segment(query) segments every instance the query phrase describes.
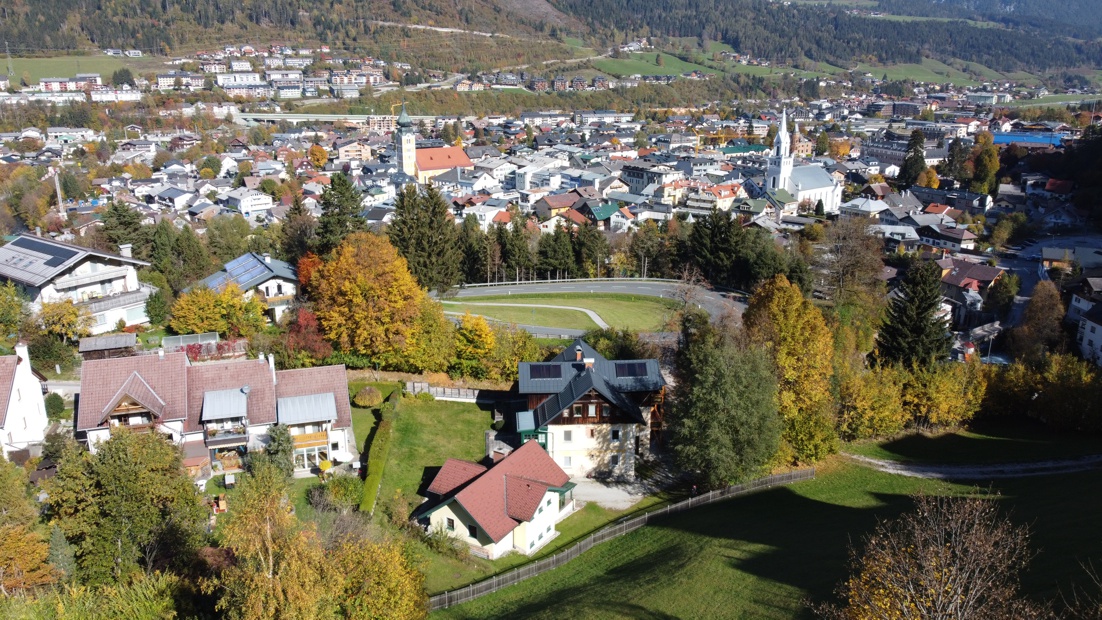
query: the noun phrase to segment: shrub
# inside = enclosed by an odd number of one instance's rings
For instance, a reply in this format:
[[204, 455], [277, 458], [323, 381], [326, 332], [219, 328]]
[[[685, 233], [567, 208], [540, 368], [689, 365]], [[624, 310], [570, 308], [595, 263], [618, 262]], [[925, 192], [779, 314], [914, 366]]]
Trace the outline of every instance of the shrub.
[[117, 322], [115, 327], [117, 332], [118, 331], [124, 331], [127, 326], [125, 319], [120, 318]]
[[63, 398], [59, 394], [52, 392], [45, 397], [45, 407], [48, 418], [52, 420], [60, 418], [64, 412], [65, 408], [65, 403]]
[[427, 402], [435, 401], [435, 397], [431, 393], [427, 392], [421, 392], [416, 395], [416, 400]]
[[336, 475], [323, 486], [329, 508], [345, 514], [351, 511], [361, 499], [363, 492], [363, 484], [357, 477], [346, 475]]
[[[379, 423], [376, 429], [374, 438], [369, 449], [367, 463], [366, 461], [367, 474], [363, 487], [363, 492], [360, 507], [361, 512], [372, 512], [376, 503], [389, 448], [391, 438], [392, 426], [391, 420], [384, 417]], [[388, 402], [383, 405], [384, 412], [389, 405], [393, 413], [393, 405]]]
[[373, 386], [366, 386], [358, 391], [353, 398], [353, 402], [357, 407], [364, 408], [373, 408], [377, 407], [382, 403], [383, 399], [381, 392]]

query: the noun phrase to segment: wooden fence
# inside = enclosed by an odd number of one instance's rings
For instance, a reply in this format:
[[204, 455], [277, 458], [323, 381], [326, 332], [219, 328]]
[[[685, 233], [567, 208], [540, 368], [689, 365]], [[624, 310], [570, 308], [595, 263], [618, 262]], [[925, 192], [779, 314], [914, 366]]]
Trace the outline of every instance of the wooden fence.
[[555, 554], [458, 589], [432, 596], [429, 600], [430, 611], [451, 607], [492, 593], [566, 564], [581, 554], [597, 545], [619, 537], [645, 526], [652, 520], [659, 519], [700, 506], [765, 489], [814, 478], [815, 469], [805, 469], [782, 474], [773, 475], [700, 495], [605, 526], [573, 545]]

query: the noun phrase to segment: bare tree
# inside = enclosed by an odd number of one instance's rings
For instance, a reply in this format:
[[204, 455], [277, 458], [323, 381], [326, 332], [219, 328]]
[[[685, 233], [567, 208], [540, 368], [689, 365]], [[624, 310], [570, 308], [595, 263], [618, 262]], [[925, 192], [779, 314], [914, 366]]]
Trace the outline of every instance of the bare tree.
[[881, 242], [868, 231], [869, 220], [856, 217], [845, 217], [839, 219], [830, 225], [826, 232], [826, 238], [816, 261], [816, 266], [821, 272], [825, 280], [825, 287], [836, 302], [845, 303], [858, 296], [862, 296], [876, 286], [878, 277], [883, 266], [881, 259]]
[[865, 539], [862, 551], [851, 550], [852, 575], [838, 590], [843, 606], [824, 605], [815, 609], [819, 617], [840, 620], [906, 619], [937, 620], [996, 620], [1010, 618], [1052, 618], [1050, 610], [1019, 597], [1019, 575], [1033, 555], [1029, 548], [1028, 527], [1016, 525], [998, 515], [995, 501], [973, 497], [917, 496], [915, 510], [895, 520], [882, 522]]

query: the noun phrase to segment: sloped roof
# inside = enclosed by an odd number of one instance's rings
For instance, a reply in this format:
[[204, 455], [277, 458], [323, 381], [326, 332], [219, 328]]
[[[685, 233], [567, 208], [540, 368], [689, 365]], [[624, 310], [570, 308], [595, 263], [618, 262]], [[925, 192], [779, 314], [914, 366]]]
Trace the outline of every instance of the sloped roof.
[[417, 169], [421, 171], [446, 170], [454, 168], [471, 168], [473, 164], [462, 148], [453, 146], [446, 147], [438, 147], [419, 149], [415, 151]]
[[320, 395], [332, 395], [335, 408], [336, 418], [333, 429], [351, 428], [351, 410], [348, 391], [346, 367], [342, 364], [308, 368], [277, 371], [275, 393], [278, 400], [301, 396]]
[[[128, 395], [145, 406], [152, 406], [158, 409], [161, 420], [174, 420], [186, 418], [188, 411], [187, 371], [188, 361], [185, 353], [168, 353], [162, 357], [151, 355], [85, 361], [82, 367], [79, 407], [76, 413], [76, 431], [98, 428], [104, 424], [103, 413], [114, 408], [122, 397]], [[197, 397], [201, 405], [202, 392]]]
[[264, 360], [248, 360], [198, 364], [187, 368], [187, 400], [188, 414], [184, 432], [193, 432], [201, 430], [205, 394], [212, 391], [231, 390], [240, 390], [248, 385], [249, 391], [246, 401], [247, 418], [251, 424], [270, 424], [276, 422], [275, 408], [275, 394], [270, 368]]
[[0, 428], [3, 428], [6, 422], [6, 417], [12, 389], [14, 384], [15, 375], [17, 367], [21, 360], [15, 355], [0, 356]]
[[26, 234], [20, 234], [13, 240], [0, 248], [0, 276], [33, 287], [39, 287], [83, 261], [86, 257], [93, 256], [109, 259], [138, 266], [149, 265], [145, 262], [56, 241], [52, 239]]
[[248, 291], [274, 277], [282, 278], [293, 282], [297, 282], [297, 271], [295, 267], [283, 261], [265, 257], [254, 252], [250, 252], [228, 262], [223, 269], [202, 280], [200, 284], [216, 291], [221, 291], [232, 282], [237, 284], [242, 292]]
[[446, 495], [466, 484], [487, 470], [484, 466], [464, 460], [449, 458], [444, 464], [434, 478], [427, 491], [440, 495]]

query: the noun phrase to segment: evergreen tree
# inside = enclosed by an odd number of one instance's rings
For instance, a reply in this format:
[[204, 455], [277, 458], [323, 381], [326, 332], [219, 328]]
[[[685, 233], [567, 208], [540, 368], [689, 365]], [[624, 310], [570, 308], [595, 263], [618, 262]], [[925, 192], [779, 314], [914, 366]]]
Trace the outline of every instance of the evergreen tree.
[[462, 257], [460, 273], [462, 282], [467, 283], [487, 282], [487, 273], [485, 255], [488, 235], [483, 231], [474, 215], [469, 215], [464, 221], [459, 230], [459, 245], [461, 249]]
[[927, 262], [910, 269], [900, 289], [900, 295], [891, 302], [885, 323], [878, 334], [876, 358], [880, 364], [901, 364], [908, 367], [915, 365], [927, 366], [948, 357], [951, 346], [951, 338], [945, 320], [939, 316], [941, 301], [941, 271], [935, 262]]
[[551, 234], [541, 235], [538, 246], [538, 268], [550, 277], [560, 278], [568, 276], [574, 262], [570, 233], [564, 228], [560, 226]]
[[818, 155], [823, 155], [829, 152], [830, 148], [830, 142], [829, 137], [826, 131], [820, 131], [816, 139], [815, 154]]
[[124, 204], [112, 202], [104, 213], [102, 220], [103, 224], [102, 228], [103, 234], [113, 246], [112, 251], [116, 251], [121, 244], [132, 244], [135, 250], [141, 251], [144, 244], [138, 242], [143, 234], [142, 223], [143, 216], [137, 211]]
[[610, 252], [608, 240], [604, 235], [595, 225], [588, 223], [577, 228], [573, 237], [573, 243], [577, 274], [581, 277], [599, 277], [602, 271], [601, 263], [609, 258]]
[[912, 186], [918, 179], [920, 174], [927, 168], [925, 158], [925, 136], [920, 130], [916, 129], [911, 134], [907, 147], [907, 153], [897, 179], [900, 184], [904, 186]]
[[348, 234], [366, 229], [366, 222], [363, 215], [362, 195], [345, 174], [339, 173], [332, 177], [330, 185], [323, 192], [320, 203], [322, 211], [317, 230], [317, 250], [319, 254], [327, 254], [337, 247]]
[[969, 156], [969, 150], [961, 138], [956, 138], [950, 143], [946, 159], [939, 169], [944, 171], [944, 176], [952, 178], [958, 181], [962, 181], [967, 178], [965, 166]]
[[459, 283], [460, 277], [461, 249], [459, 245], [459, 234], [446, 202], [436, 187], [430, 184], [420, 192], [411, 184], [403, 188], [397, 197], [395, 217], [386, 232], [392, 244], [406, 260], [410, 271], [422, 287], [442, 293]]
[[174, 269], [172, 269], [175, 281], [169, 280], [174, 291], [178, 292], [202, 278], [208, 275], [212, 271], [212, 267], [209, 255], [201, 240], [189, 226], [185, 226], [175, 238], [173, 242], [173, 251]]
[[518, 215], [509, 226], [499, 224], [495, 230], [495, 236], [500, 253], [501, 265], [505, 273], [505, 279], [522, 279], [533, 266], [533, 261], [527, 232]]
[[318, 224], [317, 219], [305, 208], [301, 195], [296, 192], [292, 199], [292, 204], [283, 223], [282, 250], [285, 260], [295, 265], [300, 257], [311, 251], [315, 243]]

